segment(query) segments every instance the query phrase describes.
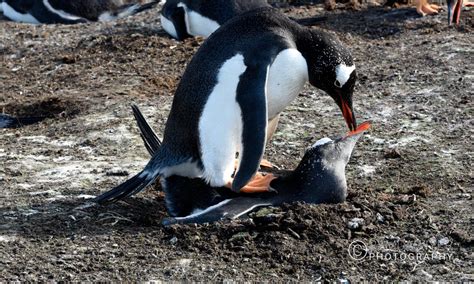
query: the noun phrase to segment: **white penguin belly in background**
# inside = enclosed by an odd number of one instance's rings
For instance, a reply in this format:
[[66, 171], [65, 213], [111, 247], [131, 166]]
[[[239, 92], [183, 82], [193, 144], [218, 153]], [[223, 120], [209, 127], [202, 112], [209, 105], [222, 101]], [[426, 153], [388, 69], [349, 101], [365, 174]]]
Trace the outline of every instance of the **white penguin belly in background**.
[[161, 24], [164, 30], [174, 38], [178, 38], [178, 34], [175, 28], [173, 23], [164, 16], [160, 14]]
[[0, 6], [2, 6], [3, 14], [8, 18], [13, 21], [27, 23], [36, 24], [40, 24], [40, 23], [36, 18], [29, 14], [28, 13], [24, 14], [20, 13], [16, 11], [10, 6], [5, 2], [1, 3], [0, 2]]
[[191, 35], [196, 36], [202, 36], [207, 37], [220, 27], [220, 26], [217, 22], [210, 19], [201, 15], [200, 14], [189, 9], [187, 7], [184, 3], [179, 3], [177, 7], [182, 7], [185, 11], [185, 20], [187, 32]]

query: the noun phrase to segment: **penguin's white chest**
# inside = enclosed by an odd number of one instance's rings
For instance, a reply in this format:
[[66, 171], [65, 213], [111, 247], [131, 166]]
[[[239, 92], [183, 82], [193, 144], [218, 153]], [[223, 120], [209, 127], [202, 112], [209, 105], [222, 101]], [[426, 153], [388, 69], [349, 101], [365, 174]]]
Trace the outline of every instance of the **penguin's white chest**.
[[246, 71], [247, 67], [244, 62], [244, 58], [242, 54], [238, 54], [225, 61], [219, 70], [217, 76], [217, 83], [210, 94], [202, 112], [199, 122], [199, 134], [201, 153], [201, 158], [204, 168], [203, 179], [212, 186], [223, 186], [229, 181], [234, 170], [234, 166], [235, 154], [241, 146], [242, 126], [243, 128], [241, 109], [237, 101], [237, 88], [240, 81], [240, 76]]
[[308, 80], [308, 67], [305, 59], [298, 50], [292, 48], [290, 49], [285, 49], [279, 53], [270, 67], [267, 84], [267, 96], [268, 118], [272, 119], [287, 107], [297, 96], [301, 91]]
[[189, 35], [196, 36], [202, 36], [207, 37], [220, 27], [220, 26], [217, 22], [205, 17], [198, 13], [190, 9], [183, 3], [180, 3], [176, 6], [184, 8], [185, 14], [185, 18], [186, 28]]

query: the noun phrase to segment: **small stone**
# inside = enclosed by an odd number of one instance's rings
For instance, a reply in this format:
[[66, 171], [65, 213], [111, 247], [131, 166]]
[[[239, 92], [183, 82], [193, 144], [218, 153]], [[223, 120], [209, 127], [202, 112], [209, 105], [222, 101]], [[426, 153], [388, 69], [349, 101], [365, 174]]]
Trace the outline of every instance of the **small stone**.
[[419, 270], [418, 274], [419, 274], [426, 279], [430, 279], [433, 278], [433, 275], [429, 273], [424, 270]]
[[179, 266], [184, 267], [186, 267], [190, 265], [192, 261], [192, 259], [182, 259], [178, 260], [178, 262]]
[[428, 243], [432, 246], [436, 246], [437, 242], [437, 241], [436, 237], [431, 237], [428, 241]]
[[348, 228], [352, 230], [356, 230], [361, 228], [362, 227], [364, 223], [364, 219], [360, 218], [354, 218], [348, 222]]
[[383, 215], [379, 213], [377, 213], [376, 216], [377, 221], [380, 223], [384, 223], [385, 219]]
[[169, 242], [170, 242], [171, 245], [175, 245], [178, 241], [178, 238], [175, 236], [171, 238]]
[[403, 250], [411, 253], [415, 253], [418, 252], [418, 249], [414, 246], [410, 244], [405, 244], [407, 245], [403, 245], [402, 248]]
[[391, 149], [387, 151], [386, 151], [384, 155], [384, 158], [387, 159], [398, 159], [402, 157], [400, 153], [397, 149]]
[[440, 274], [446, 274], [450, 272], [451, 271], [448, 267], [443, 265], [443, 267], [442, 265], [439, 269]]
[[265, 207], [255, 212], [254, 216], [258, 218], [262, 218], [267, 216], [273, 213], [274, 213], [275, 209], [271, 207]]
[[229, 242], [234, 242], [244, 240], [250, 237], [250, 234], [247, 232], [240, 232], [230, 237]]
[[337, 283], [343, 284], [347, 284], [351, 283], [347, 278], [347, 274], [345, 272], [341, 272], [338, 279]]
[[295, 237], [296, 239], [300, 239], [301, 238], [300, 235], [290, 228], [288, 228], [289, 233]]
[[77, 59], [75, 56], [68, 55], [61, 57], [61, 62], [65, 64], [72, 64], [76, 63]]
[[449, 238], [445, 237], [442, 238], [438, 240], [438, 245], [441, 246], [445, 246], [449, 244], [450, 242]]
[[107, 176], [128, 176], [129, 174], [129, 172], [123, 169], [117, 167], [115, 168], [114, 168], [107, 170], [106, 175]]
[[405, 237], [405, 239], [409, 241], [413, 241], [417, 239], [417, 237], [413, 234], [406, 234]]

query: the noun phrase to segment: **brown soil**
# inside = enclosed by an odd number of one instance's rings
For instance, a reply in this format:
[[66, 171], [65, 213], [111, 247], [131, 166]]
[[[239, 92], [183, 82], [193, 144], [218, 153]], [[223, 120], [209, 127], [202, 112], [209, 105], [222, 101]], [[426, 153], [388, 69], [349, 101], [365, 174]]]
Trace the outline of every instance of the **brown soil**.
[[[0, 281], [57, 280], [201, 280], [205, 281], [246, 280], [272, 281], [305, 280], [474, 280], [472, 247], [473, 243], [472, 171], [473, 135], [473, 11], [464, 11], [460, 27], [447, 27], [447, 14], [421, 18], [410, 8], [387, 10], [374, 6], [357, 11], [338, 10], [328, 13], [318, 6], [285, 9], [292, 16], [326, 15], [328, 19], [320, 27], [337, 34], [353, 51], [360, 79], [356, 89], [355, 106], [359, 122], [372, 119], [374, 126], [358, 145], [346, 172], [351, 194], [343, 205], [318, 205], [294, 204], [253, 213], [248, 219], [204, 225], [161, 227], [160, 222], [166, 215], [162, 196], [151, 188], [127, 201], [104, 207], [85, 207], [87, 199], [111, 188], [142, 168], [149, 157], [141, 142], [129, 107], [132, 102], [138, 103], [160, 134], [170, 108], [173, 92], [187, 63], [203, 41], [195, 38], [181, 43], [168, 38], [160, 29], [156, 10], [112, 23], [101, 23], [70, 26], [34, 26], [0, 21], [0, 108], [10, 114], [48, 116], [43, 122], [18, 129], [0, 130]], [[298, 163], [306, 147], [321, 137], [345, 132], [344, 122], [338, 110], [326, 95], [308, 86], [297, 100], [284, 112], [279, 129], [266, 152], [267, 158], [280, 167], [290, 169]], [[353, 259], [361, 256], [356, 244], [367, 246], [367, 254], [363, 260]]]

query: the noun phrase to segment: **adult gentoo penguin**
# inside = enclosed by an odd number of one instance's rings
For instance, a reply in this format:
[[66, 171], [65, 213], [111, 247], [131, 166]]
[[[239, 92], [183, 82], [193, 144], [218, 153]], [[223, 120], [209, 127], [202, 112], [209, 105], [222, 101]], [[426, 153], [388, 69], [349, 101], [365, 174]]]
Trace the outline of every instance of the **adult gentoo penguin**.
[[[200, 178], [213, 187], [229, 186], [234, 192], [268, 190], [268, 184], [274, 177], [256, 175], [265, 147], [266, 140], [273, 134], [280, 112], [295, 99], [307, 81], [331, 96], [342, 111], [348, 126], [352, 131], [357, 127], [352, 105], [352, 96], [356, 78], [355, 66], [351, 54], [337, 39], [322, 31], [301, 26], [273, 8], [262, 8], [243, 14], [226, 23], [207, 40], [196, 53], [186, 69], [176, 91], [160, 148], [153, 156], [144, 170], [127, 181], [95, 199], [100, 203], [119, 199], [137, 193], [160, 177], [166, 178], [175, 175], [191, 178]], [[235, 153], [239, 153], [239, 166], [233, 178]]]
[[92, 21], [109, 21], [135, 14], [141, 11], [149, 9], [155, 6], [160, 1], [154, 1], [143, 4], [142, 1], [124, 0], [75, 0], [71, 1], [67, 0], [4, 0], [0, 3], [4, 15], [8, 18], [13, 21], [37, 24], [53, 24], [57, 23], [70, 24], [82, 23]]
[[266, 0], [215, 0], [211, 1], [205, 0], [167, 0], [164, 4], [161, 11], [161, 23], [164, 30], [173, 37], [179, 40], [194, 36], [200, 36], [207, 37], [220, 27], [223, 24], [235, 16], [254, 9], [265, 7], [270, 7]]

